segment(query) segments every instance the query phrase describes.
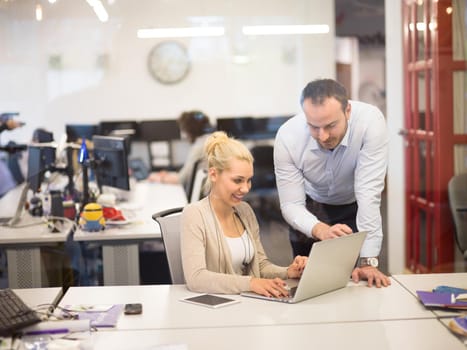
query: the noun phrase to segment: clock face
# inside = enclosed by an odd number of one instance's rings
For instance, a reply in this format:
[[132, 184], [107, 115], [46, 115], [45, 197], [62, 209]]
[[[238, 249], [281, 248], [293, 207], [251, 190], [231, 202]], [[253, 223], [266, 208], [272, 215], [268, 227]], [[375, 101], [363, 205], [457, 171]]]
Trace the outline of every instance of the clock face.
[[190, 67], [190, 60], [187, 51], [184, 46], [177, 42], [173, 41], [167, 41], [159, 44], [154, 47], [149, 54], [148, 61], [148, 67], [153, 77], [163, 84], [173, 84], [179, 82], [185, 78], [189, 71]]

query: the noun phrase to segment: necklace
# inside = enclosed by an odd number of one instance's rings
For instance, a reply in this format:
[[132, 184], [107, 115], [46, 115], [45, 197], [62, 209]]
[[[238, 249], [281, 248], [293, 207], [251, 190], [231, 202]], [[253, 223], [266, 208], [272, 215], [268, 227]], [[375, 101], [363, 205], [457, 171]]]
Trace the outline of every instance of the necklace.
[[[244, 250], [244, 257], [242, 263], [242, 273], [243, 275], [247, 275], [249, 267], [249, 264], [251, 260], [251, 255], [250, 246], [251, 246], [248, 234], [240, 218], [237, 213], [234, 212], [234, 217], [233, 218], [236, 229], [240, 236], [239, 237], [241, 240]], [[244, 228], [243, 232], [242, 229], [238, 230], [237, 221], [238, 220], [240, 220], [240, 226]], [[244, 240], [244, 236], [246, 237]], [[245, 232], [246, 234], [243, 233]]]

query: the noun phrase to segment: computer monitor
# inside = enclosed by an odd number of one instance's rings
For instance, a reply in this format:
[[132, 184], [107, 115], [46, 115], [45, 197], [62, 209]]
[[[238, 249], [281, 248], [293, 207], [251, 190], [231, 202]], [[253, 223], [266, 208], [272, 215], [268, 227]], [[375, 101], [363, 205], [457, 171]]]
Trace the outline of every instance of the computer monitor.
[[28, 151], [28, 161], [27, 180], [30, 189], [34, 192], [38, 192], [44, 179], [45, 172], [50, 169], [51, 169], [55, 162], [55, 148], [50, 146], [41, 146], [40, 144], [37, 144], [29, 146]]
[[222, 118], [217, 119], [217, 130], [225, 131], [229, 135], [238, 139], [249, 140], [257, 140], [274, 139], [279, 128], [291, 116], [275, 116], [271, 117], [244, 117]]
[[100, 134], [99, 125], [93, 124], [67, 124], [66, 126], [67, 142], [76, 142], [81, 139], [91, 140], [94, 135]]
[[167, 119], [163, 120], [147, 120], [139, 122], [139, 132], [140, 140], [148, 142], [167, 141], [177, 140], [180, 139], [180, 129], [177, 120], [173, 119]]
[[217, 130], [226, 132], [228, 135], [238, 139], [248, 139], [250, 134], [254, 132], [254, 117], [230, 117], [228, 118], [221, 118], [217, 119]]
[[130, 190], [128, 164], [128, 155], [125, 143], [125, 138], [121, 137], [96, 135], [92, 137], [93, 145], [93, 165], [94, 171], [99, 188], [102, 194], [102, 187], [105, 186], [113, 187], [124, 190]]

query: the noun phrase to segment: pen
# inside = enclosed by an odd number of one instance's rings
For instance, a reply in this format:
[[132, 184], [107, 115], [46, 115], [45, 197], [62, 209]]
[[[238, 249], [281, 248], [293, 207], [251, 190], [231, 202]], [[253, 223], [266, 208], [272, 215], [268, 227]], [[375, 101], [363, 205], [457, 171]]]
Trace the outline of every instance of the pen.
[[28, 331], [23, 334], [26, 335], [33, 335], [52, 334], [57, 334], [68, 333], [69, 331], [69, 329], [65, 328], [55, 328], [57, 329], [52, 329], [34, 330]]

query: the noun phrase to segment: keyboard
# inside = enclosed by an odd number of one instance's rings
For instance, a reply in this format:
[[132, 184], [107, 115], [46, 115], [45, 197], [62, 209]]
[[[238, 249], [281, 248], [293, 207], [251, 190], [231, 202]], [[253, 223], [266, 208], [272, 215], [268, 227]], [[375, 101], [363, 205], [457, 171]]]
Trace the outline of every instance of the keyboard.
[[0, 336], [8, 337], [20, 332], [23, 328], [40, 322], [41, 320], [37, 313], [25, 304], [20, 297], [10, 289], [6, 289], [0, 289]]

